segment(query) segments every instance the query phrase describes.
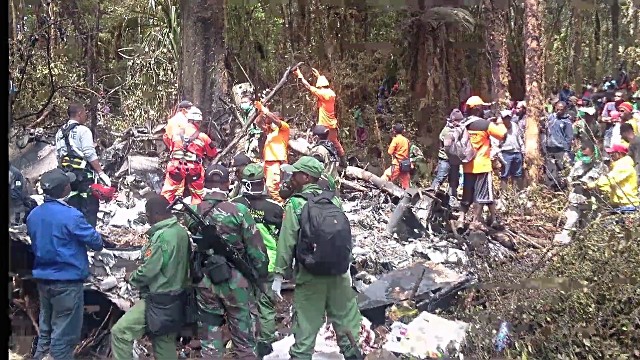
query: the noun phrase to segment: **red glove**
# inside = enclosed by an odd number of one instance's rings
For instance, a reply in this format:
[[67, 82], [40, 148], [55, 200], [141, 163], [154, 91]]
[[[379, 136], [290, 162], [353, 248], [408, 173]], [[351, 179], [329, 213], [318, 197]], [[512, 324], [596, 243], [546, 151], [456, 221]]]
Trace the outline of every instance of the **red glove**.
[[99, 183], [95, 183], [90, 186], [91, 194], [98, 199], [104, 201], [108, 202], [114, 199], [117, 195], [116, 188], [112, 187], [108, 187]]

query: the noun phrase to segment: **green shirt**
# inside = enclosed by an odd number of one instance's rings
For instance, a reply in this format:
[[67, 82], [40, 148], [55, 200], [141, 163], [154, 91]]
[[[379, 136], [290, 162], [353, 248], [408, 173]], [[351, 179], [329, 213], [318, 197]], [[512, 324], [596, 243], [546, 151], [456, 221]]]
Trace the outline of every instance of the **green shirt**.
[[[276, 261], [274, 273], [284, 275], [287, 269], [290, 267], [295, 256], [295, 249], [300, 229], [300, 218], [302, 210], [307, 200], [294, 194], [289, 198], [285, 204], [284, 215], [283, 221], [278, 240], [277, 249]], [[307, 184], [302, 189], [301, 193], [311, 193], [318, 196], [323, 190], [316, 184]], [[307, 280], [314, 277], [301, 266], [297, 266], [296, 281]], [[343, 208], [340, 200], [337, 196], [333, 196], [332, 202], [339, 207]]]
[[356, 127], [360, 128], [364, 128], [365, 126], [364, 121], [362, 117], [362, 110], [359, 108], [355, 108], [351, 111], [353, 111], [353, 116], [355, 120], [355, 123]]
[[147, 290], [152, 293], [178, 290], [186, 287], [189, 283], [189, 252], [191, 244], [187, 230], [179, 224], [176, 217], [172, 217], [154, 224], [147, 232], [150, 240], [142, 249], [144, 259], [142, 265], [131, 275], [129, 282], [142, 290]]

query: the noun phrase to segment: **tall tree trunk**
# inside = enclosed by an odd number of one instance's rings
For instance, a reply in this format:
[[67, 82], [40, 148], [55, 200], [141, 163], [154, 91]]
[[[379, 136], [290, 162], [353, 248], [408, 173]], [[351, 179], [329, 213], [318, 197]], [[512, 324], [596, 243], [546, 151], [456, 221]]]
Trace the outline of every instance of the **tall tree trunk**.
[[[619, 29], [620, 7], [619, 0], [612, 0], [610, 9], [611, 19], [611, 35], [612, 39], [611, 58], [611, 62], [610, 67], [616, 67], [617, 69], [618, 63], [619, 41]], [[610, 68], [607, 72], [608, 76], [612, 69]]]
[[572, 64], [571, 68], [573, 72], [573, 78], [574, 88], [577, 92], [581, 91], [582, 87], [582, 68], [581, 64], [582, 54], [582, 19], [583, 15], [581, 10], [575, 7], [572, 8], [574, 22], [573, 25], [573, 35], [572, 33], [573, 41], [573, 54], [571, 64]]
[[508, 31], [507, 20], [507, 13], [508, 9], [503, 6], [496, 6], [496, 0], [483, 0], [483, 12], [485, 20], [485, 35], [489, 55], [491, 71], [491, 88], [492, 100], [499, 102], [501, 106], [507, 106], [510, 100], [508, 88], [509, 81], [508, 62], [508, 53], [506, 36]]
[[225, 97], [230, 86], [227, 68], [227, 55], [224, 36], [225, 24], [225, 1], [217, 0], [181, 0], [181, 26], [182, 50], [179, 75], [179, 92], [181, 99], [192, 101], [203, 113], [204, 122], [213, 118], [214, 110], [220, 106], [219, 96]]
[[543, 13], [541, 5], [539, 0], [525, 0], [525, 27], [524, 31], [525, 51], [526, 55], [525, 62], [526, 101], [528, 106], [526, 121], [525, 144], [526, 149], [525, 160], [525, 165], [527, 169], [527, 175], [529, 183], [536, 182], [539, 177], [539, 173], [542, 163], [542, 158], [540, 150], [539, 135], [539, 122], [543, 115], [543, 95], [541, 87], [542, 77], [544, 68], [541, 58], [543, 47], [541, 42]]
[[601, 53], [602, 55], [601, 46], [601, 35], [600, 31], [601, 25], [598, 8], [595, 9], [594, 30], [594, 54], [595, 60], [594, 62], [596, 66], [596, 74], [595, 72], [596, 79], [600, 79], [602, 75], [602, 64]]

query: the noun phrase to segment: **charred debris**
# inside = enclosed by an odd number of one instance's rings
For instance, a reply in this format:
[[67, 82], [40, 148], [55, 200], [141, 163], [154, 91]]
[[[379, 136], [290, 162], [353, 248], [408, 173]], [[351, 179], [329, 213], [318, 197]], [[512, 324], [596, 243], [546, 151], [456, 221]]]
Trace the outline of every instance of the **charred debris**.
[[[518, 238], [508, 231], [486, 233], [468, 232], [461, 234], [451, 231], [450, 221], [455, 217], [447, 202], [449, 197], [441, 192], [434, 193], [421, 188], [405, 191], [370, 172], [353, 157], [342, 175], [341, 191], [345, 210], [351, 223], [354, 242], [355, 269], [352, 273], [361, 311], [377, 334], [377, 345], [370, 348], [373, 353], [389, 353], [382, 350], [382, 344], [393, 331], [392, 323], [403, 316], [392, 315], [401, 307], [409, 307], [417, 320], [420, 312], [446, 311], [456, 303], [459, 292], [477, 282], [468, 259], [479, 257], [504, 259], [514, 256], [520, 243]], [[131, 128], [115, 136], [113, 145], [103, 150], [101, 156], [105, 168], [118, 188], [118, 197], [110, 203], [101, 203], [98, 228], [112, 254], [90, 253], [91, 275], [85, 286], [85, 319], [82, 333], [83, 339], [75, 351], [78, 356], [104, 357], [110, 355], [109, 330], [117, 320], [138, 298], [137, 292], [124, 281], [125, 275], [136, 268], [147, 225], [144, 214], [145, 194], [161, 191], [164, 164], [161, 126], [151, 131], [144, 128]], [[33, 258], [25, 225], [11, 227], [10, 297], [14, 352], [28, 354], [32, 349], [38, 326], [38, 298], [34, 283], [30, 277]], [[36, 141], [14, 152], [11, 160], [38, 191], [37, 181], [40, 174], [57, 166], [53, 145]], [[306, 152], [309, 147], [305, 134], [296, 133], [297, 137], [289, 142], [293, 157]], [[189, 336], [185, 335], [183, 353], [185, 357], [197, 347]], [[148, 352], [143, 344], [137, 344], [136, 353], [142, 359]], [[42, 201], [42, 195], [34, 195], [37, 201]]]

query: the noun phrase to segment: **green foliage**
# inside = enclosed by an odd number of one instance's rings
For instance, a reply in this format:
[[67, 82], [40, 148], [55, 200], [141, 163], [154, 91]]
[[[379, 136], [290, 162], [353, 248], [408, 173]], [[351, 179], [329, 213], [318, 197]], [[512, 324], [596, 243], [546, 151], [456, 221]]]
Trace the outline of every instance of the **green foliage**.
[[565, 248], [555, 248], [551, 257], [549, 252], [540, 255], [536, 261], [523, 260], [507, 265], [493, 267], [490, 274], [481, 274], [481, 282], [497, 282], [499, 288], [481, 290], [478, 294], [486, 300], [485, 305], [464, 309], [470, 321], [476, 325], [476, 330], [470, 335], [470, 352], [489, 359], [493, 351], [491, 343], [501, 319], [508, 321], [515, 327], [514, 345], [507, 355], [512, 358], [527, 356], [538, 359], [628, 359], [640, 356], [640, 274], [637, 269], [640, 258], [640, 214], [622, 216], [610, 216], [599, 220], [577, 235], [572, 244]]

